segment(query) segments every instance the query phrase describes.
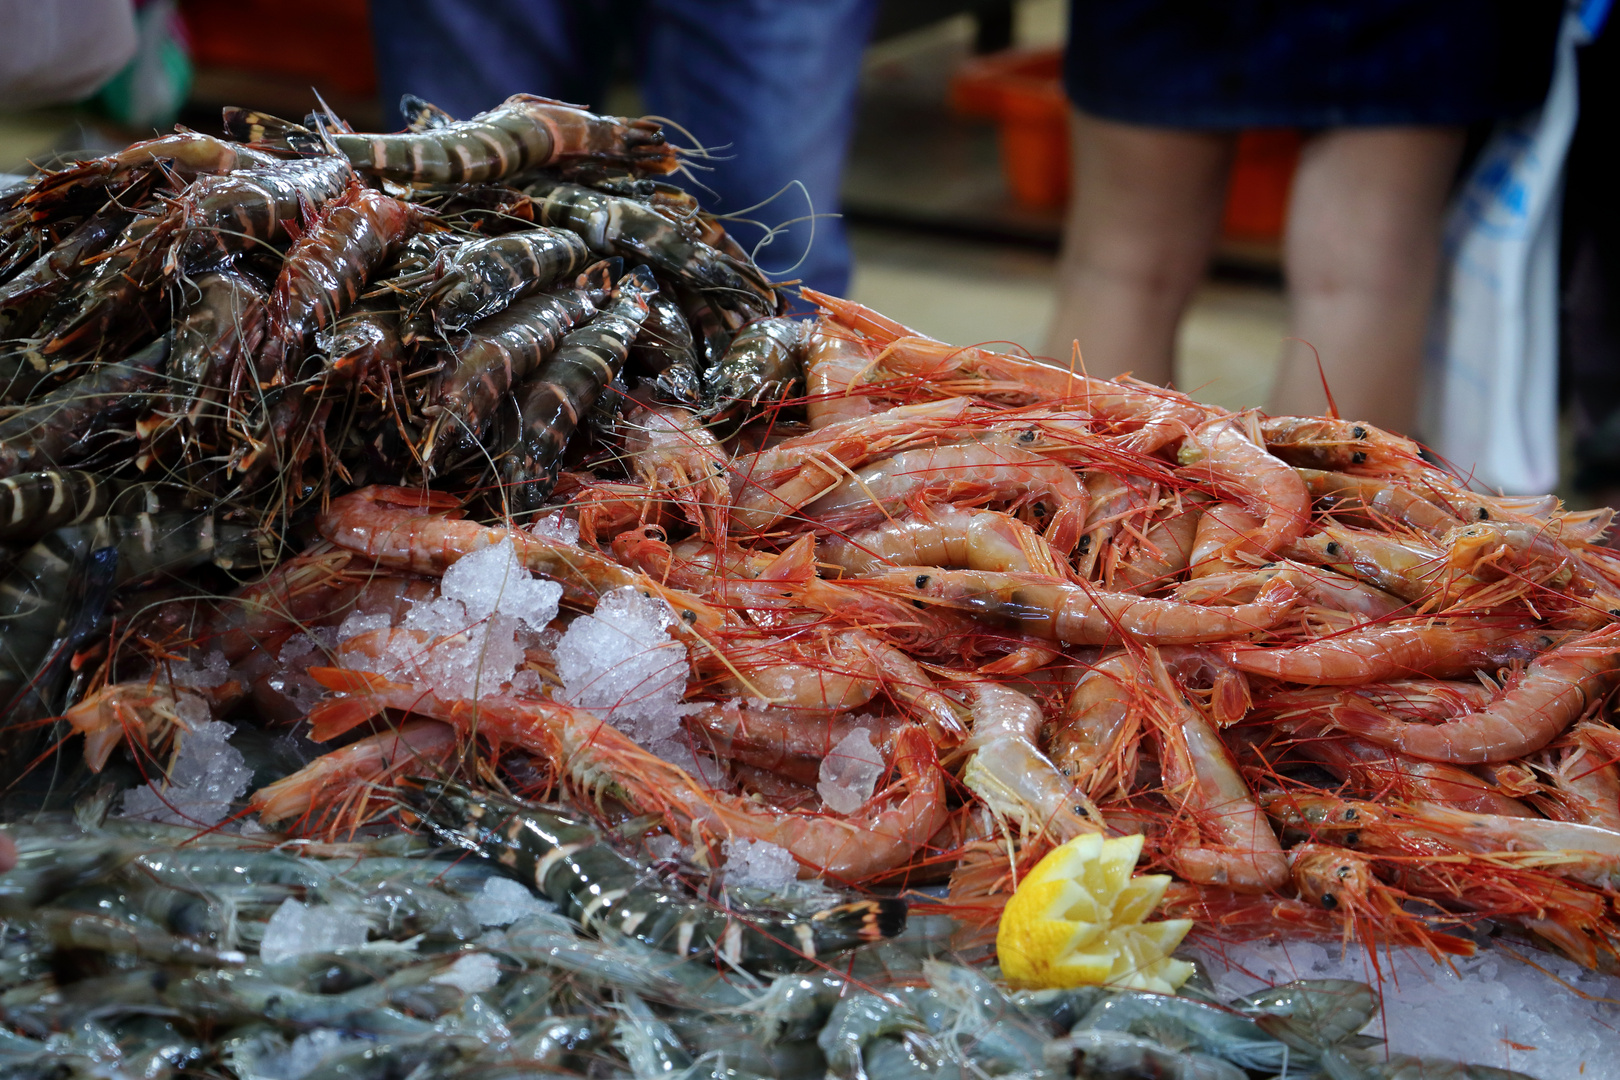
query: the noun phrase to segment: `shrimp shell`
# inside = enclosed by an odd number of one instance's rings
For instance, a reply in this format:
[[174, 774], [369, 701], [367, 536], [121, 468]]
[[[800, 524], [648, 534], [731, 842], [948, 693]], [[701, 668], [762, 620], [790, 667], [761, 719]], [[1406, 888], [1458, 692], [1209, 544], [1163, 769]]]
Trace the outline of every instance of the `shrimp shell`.
[[915, 567], [892, 571], [870, 581], [897, 595], [920, 597], [1013, 626], [1039, 637], [1075, 645], [1107, 645], [1127, 640], [1155, 644], [1192, 644], [1224, 641], [1271, 627], [1292, 608], [1298, 596], [1292, 586], [1279, 582], [1267, 586], [1253, 603], [1226, 608], [1212, 608], [1121, 593], [1109, 593], [1036, 575], [972, 571], [944, 571], [929, 567]]
[[1334, 711], [1334, 723], [1356, 734], [1418, 758], [1463, 764], [1508, 762], [1548, 745], [1606, 693], [1620, 673], [1620, 627], [1614, 627], [1555, 648], [1534, 659], [1523, 676], [1487, 708], [1434, 725], [1398, 721], [1360, 700], [1348, 702]]
[[558, 101], [518, 93], [491, 110], [464, 121], [456, 121], [425, 130], [394, 134], [331, 134], [329, 139], [357, 170], [394, 181], [437, 184], [497, 180], [566, 160], [597, 160], [622, 163], [641, 173], [664, 174], [677, 168], [676, 152], [665, 140], [659, 123], [603, 116]]
[[555, 484], [564, 449], [586, 413], [618, 375], [648, 310], [647, 302], [657, 286], [644, 266], [619, 280], [612, 300], [596, 319], [564, 336], [555, 350], [516, 391], [517, 433], [499, 466], [504, 495], [516, 512], [539, 510]]
[[707, 417], [718, 420], [749, 414], [789, 397], [802, 379], [805, 365], [805, 327], [797, 320], [785, 316], [754, 320], [739, 332], [718, 364], [703, 372]]

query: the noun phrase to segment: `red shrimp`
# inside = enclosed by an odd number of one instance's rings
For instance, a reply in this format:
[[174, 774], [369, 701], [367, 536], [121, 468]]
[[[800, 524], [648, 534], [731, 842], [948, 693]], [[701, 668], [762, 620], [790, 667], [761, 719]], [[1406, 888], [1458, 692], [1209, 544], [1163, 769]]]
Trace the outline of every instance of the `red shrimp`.
[[1073, 471], [1038, 454], [1012, 446], [975, 443], [905, 451], [863, 468], [802, 509], [802, 513], [821, 527], [841, 532], [873, 525], [901, 511], [904, 506], [923, 503], [1000, 502], [1031, 506], [1036, 514], [1049, 519], [1045, 538], [1060, 552], [1072, 551], [1079, 542], [1085, 521], [1086, 493]]
[[316, 522], [321, 534], [333, 543], [359, 553], [384, 566], [439, 576], [462, 556], [507, 539], [513, 540], [519, 561], [530, 571], [553, 579], [564, 585], [566, 599], [593, 606], [599, 595], [620, 587], [634, 587], [669, 602], [679, 617], [678, 627], [713, 629], [723, 622], [720, 612], [692, 595], [670, 588], [599, 555], [521, 529], [485, 526], [452, 515], [460, 507], [460, 499], [419, 489], [373, 486], [337, 498]]
[[1262, 520], [1258, 529], [1246, 536], [1247, 542], [1262, 552], [1279, 553], [1303, 534], [1310, 520], [1311, 500], [1307, 488], [1295, 470], [1266, 451], [1246, 430], [1240, 417], [1221, 417], [1200, 425], [1182, 447], [1178, 457], [1184, 471], [1195, 478], [1221, 486], [1237, 494]]
[[918, 727], [907, 727], [895, 735], [893, 757], [900, 779], [895, 787], [875, 794], [864, 815], [845, 818], [833, 815], [769, 811], [745, 798], [711, 790], [684, 771], [650, 753], [589, 712], [547, 702], [494, 697], [474, 702], [440, 700], [431, 689], [392, 682], [369, 673], [317, 667], [310, 674], [324, 685], [353, 694], [312, 712], [313, 738], [327, 738], [388, 707], [453, 723], [462, 732], [513, 744], [549, 757], [574, 783], [589, 791], [610, 790], [644, 813], [658, 813], [682, 837], [702, 841], [714, 836], [763, 840], [788, 849], [807, 870], [852, 883], [907, 863], [945, 822], [944, 782], [931, 739]]
[[1239, 670], [1287, 682], [1315, 685], [1352, 685], [1425, 675], [1444, 678], [1466, 675], [1483, 666], [1536, 654], [1556, 644], [1556, 637], [1530, 623], [1511, 619], [1463, 619], [1444, 620], [1424, 619], [1390, 620], [1305, 644], [1271, 648], [1238, 643], [1224, 646], [1226, 656]]
[[1532, 661], [1527, 671], [1486, 709], [1435, 725], [1404, 722], [1360, 701], [1348, 702], [1334, 712], [1333, 722], [1346, 730], [1415, 757], [1463, 764], [1511, 761], [1549, 744], [1607, 692], [1620, 672], [1620, 627], [1614, 627], [1555, 648]]
[[1285, 616], [1298, 598], [1292, 586], [1279, 582], [1266, 586], [1252, 603], [1223, 608], [1213, 608], [1122, 593], [1110, 593], [1035, 575], [915, 567], [899, 569], [868, 580], [872, 586], [899, 595], [942, 604], [997, 622], [1008, 623], [1036, 637], [1078, 645], [1106, 645], [1128, 640], [1156, 644], [1191, 644], [1225, 641], [1272, 627]]

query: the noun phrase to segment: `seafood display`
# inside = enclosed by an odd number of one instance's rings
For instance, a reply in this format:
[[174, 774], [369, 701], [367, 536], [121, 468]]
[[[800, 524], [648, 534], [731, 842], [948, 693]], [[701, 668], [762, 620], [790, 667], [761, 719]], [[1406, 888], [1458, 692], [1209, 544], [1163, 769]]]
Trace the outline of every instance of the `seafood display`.
[[[1612, 514], [1480, 493], [1405, 438], [1350, 419], [1225, 412], [1175, 391], [1019, 354], [937, 341], [860, 304], [772, 280], [672, 176], [688, 158], [658, 126], [522, 95], [467, 121], [409, 100], [407, 133], [357, 133], [325, 109], [298, 122], [231, 108], [220, 139], [186, 131], [41, 175], [0, 200], [0, 840], [20, 861], [0, 879], [0, 1071], [9, 1076], [319, 1078], [573, 1075], [648, 1077], [1513, 1077], [1502, 1069], [1407, 1059], [1362, 1034], [1379, 996], [1363, 983], [1304, 981], [1227, 1002], [1174, 950], [1181, 939], [1288, 937], [1463, 956], [1489, 939], [1530, 941], [1596, 970], [1620, 967], [1620, 739], [1609, 698], [1620, 678], [1620, 554], [1604, 545]], [[1054, 875], [1082, 849], [1106, 853], [1109, 924]], [[1096, 923], [1095, 946], [1040, 935]]]

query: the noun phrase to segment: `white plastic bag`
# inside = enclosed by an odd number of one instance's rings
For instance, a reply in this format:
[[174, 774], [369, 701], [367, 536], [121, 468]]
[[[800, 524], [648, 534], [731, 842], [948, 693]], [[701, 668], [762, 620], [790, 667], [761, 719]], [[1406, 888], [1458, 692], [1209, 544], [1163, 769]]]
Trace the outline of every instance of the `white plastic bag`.
[[1436, 451], [1483, 486], [1515, 495], [1551, 492], [1558, 479], [1557, 414], [1558, 232], [1564, 162], [1577, 119], [1578, 95], [1575, 48], [1587, 41], [1607, 10], [1607, 0], [1591, 0], [1566, 14], [1559, 37], [1551, 87], [1542, 108], [1498, 127], [1452, 205], [1446, 226], [1441, 287], [1428, 350], [1424, 433]]

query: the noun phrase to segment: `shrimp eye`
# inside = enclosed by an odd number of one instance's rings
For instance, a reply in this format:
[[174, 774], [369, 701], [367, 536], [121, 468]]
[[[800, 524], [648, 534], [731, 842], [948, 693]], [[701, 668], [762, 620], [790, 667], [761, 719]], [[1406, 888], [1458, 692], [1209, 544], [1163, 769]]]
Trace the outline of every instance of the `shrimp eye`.
[[1321, 898], [1321, 903], [1324, 908], [1329, 910], [1333, 910], [1337, 908], [1338, 904], [1337, 897], [1330, 893], [1326, 893]]
[[686, 621], [694, 624], [697, 620], [696, 613], [690, 609], [684, 609], [682, 613], [682, 618]]
[[914, 600], [913, 603], [916, 608], [921, 609], [925, 609], [926, 605], [922, 601], [918, 600]]
[[1351, 459], [1351, 463], [1357, 465], [1365, 463], [1367, 459], [1367, 455], [1365, 452], [1357, 451], [1352, 454]]
[[1090, 534], [1086, 534], [1081, 537], [1078, 546], [1078, 551], [1082, 554], [1088, 553], [1092, 538]]
[[1351, 432], [1354, 438], [1359, 439], [1366, 439], [1370, 436], [1368, 430], [1360, 425], [1352, 426]]
[[1615, 609], [1610, 609], [1608, 613], [1612, 616], [1620, 617], [1620, 608]]
[[1353, 831], [1345, 835], [1345, 842], [1348, 847], [1356, 847], [1359, 843], [1359, 832]]
[[1044, 517], [1047, 513], [1047, 509], [1043, 503], [1035, 503], [1032, 507], [1032, 512], [1037, 517]]
[[1353, 821], [1358, 820], [1358, 813], [1354, 808], [1345, 811], [1343, 816], [1345, 821]]
[[1337, 557], [1340, 553], [1340, 545], [1336, 542], [1329, 542], [1326, 546], [1325, 551], [1327, 555]]
[[1477, 515], [1479, 520], [1483, 521], [1486, 520], [1490, 520], [1490, 516], [1488, 510], [1483, 506], [1478, 508]]
[[929, 575], [924, 574], [916, 576], [914, 583], [915, 587], [919, 589], [926, 588], [929, 581]]
[[1342, 880], [1349, 877], [1353, 872], [1353, 868], [1348, 865], [1341, 865], [1336, 871], [1336, 876]]
[[1089, 812], [1085, 806], [1076, 804], [1073, 808], [1076, 813], [1083, 818], [1089, 819]]
[[1037, 437], [1037, 433], [1032, 429], [1023, 432], [1018, 436], [1018, 440], [1023, 443], [1033, 443]]

